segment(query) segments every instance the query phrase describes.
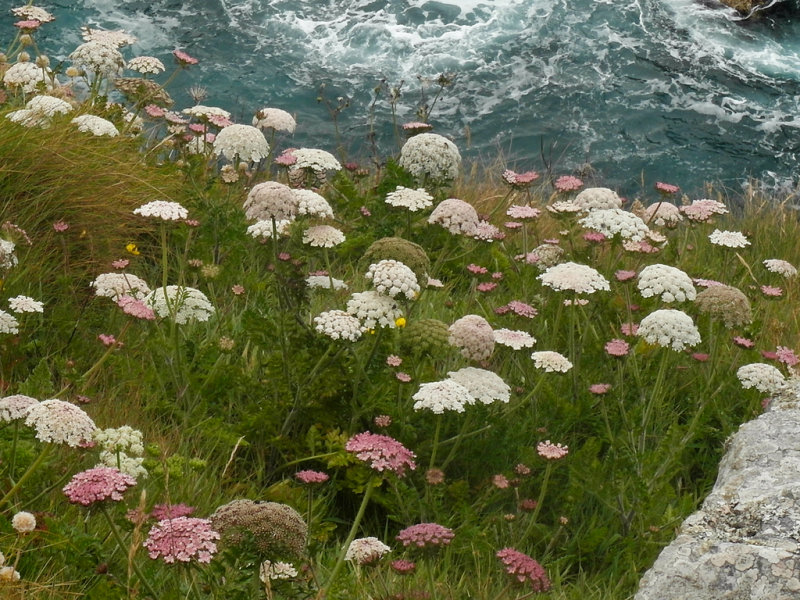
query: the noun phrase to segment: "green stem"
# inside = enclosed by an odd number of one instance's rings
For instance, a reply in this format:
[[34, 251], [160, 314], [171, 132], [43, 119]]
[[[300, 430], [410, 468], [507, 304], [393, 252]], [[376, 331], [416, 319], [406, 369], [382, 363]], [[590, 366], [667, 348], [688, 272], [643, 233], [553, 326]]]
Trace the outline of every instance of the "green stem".
[[49, 454], [53, 447], [53, 444], [46, 444], [36, 459], [28, 468], [22, 476], [0, 500], [0, 508], [4, 506], [17, 492], [25, 482], [42, 463]]
[[434, 468], [435, 464], [435, 460], [437, 452], [441, 429], [442, 415], [438, 414], [436, 417], [436, 423], [434, 435], [433, 444], [429, 465], [428, 469], [430, 470]]
[[[100, 503], [100, 508], [109, 526], [111, 532], [118, 546], [124, 555], [127, 555], [126, 546], [108, 511], [107, 507], [102, 503]], [[152, 597], [157, 600], [159, 598], [159, 594], [155, 592], [147, 578], [142, 574], [136, 562], [132, 560], [130, 564], [139, 579]]]

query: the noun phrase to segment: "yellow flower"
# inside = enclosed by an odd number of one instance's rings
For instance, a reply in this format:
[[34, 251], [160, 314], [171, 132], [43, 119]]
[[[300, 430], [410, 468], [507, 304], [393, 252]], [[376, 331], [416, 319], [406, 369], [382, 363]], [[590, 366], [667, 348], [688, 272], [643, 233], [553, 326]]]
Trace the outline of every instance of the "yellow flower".
[[138, 249], [136, 244], [131, 242], [127, 244], [125, 248], [129, 253], [137, 256], [141, 254], [140, 253]]
[[406, 323], [406, 319], [404, 317], [400, 317], [395, 320], [395, 325], [400, 328], [405, 327]]

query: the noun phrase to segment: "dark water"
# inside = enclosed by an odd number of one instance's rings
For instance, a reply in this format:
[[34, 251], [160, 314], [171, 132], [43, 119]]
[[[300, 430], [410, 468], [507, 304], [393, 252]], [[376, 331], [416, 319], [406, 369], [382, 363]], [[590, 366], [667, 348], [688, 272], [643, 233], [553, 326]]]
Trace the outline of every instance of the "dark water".
[[[750, 176], [786, 191], [796, 187], [800, 146], [800, 7], [795, 0], [782, 0], [775, 14], [746, 22], [715, 3], [692, 0], [474, 0], [443, 2], [415, 0], [61, 0], [44, 4], [59, 20], [42, 28], [43, 46], [54, 56], [64, 56], [80, 42], [79, 25], [125, 29], [139, 38], [137, 45], [124, 50], [127, 58], [145, 53], [167, 60], [172, 49], [181, 48], [202, 61], [175, 80], [169, 90], [185, 104], [190, 100], [179, 92], [196, 83], [209, 89], [206, 104], [224, 107], [245, 123], [258, 108], [272, 105], [296, 114], [299, 126], [292, 143], [334, 150], [336, 143], [328, 110], [317, 101], [320, 84], [333, 104], [342, 96], [351, 104], [338, 118], [351, 153], [367, 152], [368, 115], [377, 83], [402, 84], [397, 110], [400, 122], [413, 120], [424, 89], [429, 103], [437, 75], [448, 71], [456, 80], [436, 104], [431, 119], [438, 132], [452, 138], [466, 156], [491, 161], [501, 151], [510, 167], [522, 170], [551, 166], [557, 175], [590, 163], [602, 183], [630, 194], [659, 180], [679, 184], [688, 194], [700, 194], [706, 180], [737, 189]], [[387, 95], [381, 94], [375, 104], [377, 141], [386, 153], [394, 146]]]

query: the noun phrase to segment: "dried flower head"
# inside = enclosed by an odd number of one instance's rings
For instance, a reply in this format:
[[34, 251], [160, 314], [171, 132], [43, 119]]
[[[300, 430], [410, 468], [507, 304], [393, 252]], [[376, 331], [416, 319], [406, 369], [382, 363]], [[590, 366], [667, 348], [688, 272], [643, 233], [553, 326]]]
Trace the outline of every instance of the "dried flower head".
[[372, 469], [382, 473], [387, 471], [395, 473], [399, 477], [403, 477], [407, 469], [416, 470], [415, 454], [406, 448], [399, 442], [393, 438], [385, 435], [375, 434], [368, 431], [353, 435], [345, 444], [345, 450], [354, 453], [359, 460], [367, 462]]
[[11, 523], [13, 529], [19, 533], [28, 533], [32, 531], [36, 528], [36, 518], [31, 512], [21, 511], [14, 514]]
[[747, 297], [738, 288], [722, 285], [706, 288], [697, 295], [695, 302], [700, 312], [709, 315], [713, 318], [722, 320], [726, 328], [732, 328], [749, 324], [752, 320], [752, 312], [750, 303]]
[[449, 329], [447, 324], [435, 319], [419, 319], [411, 322], [404, 330], [401, 337], [401, 347], [404, 351], [418, 356], [426, 354], [434, 355], [439, 352], [449, 347]]
[[257, 502], [240, 498], [217, 508], [210, 518], [213, 528], [221, 534], [223, 544], [236, 547], [252, 542], [256, 550], [263, 555], [271, 557], [301, 557], [307, 538], [308, 528], [302, 516], [290, 506], [274, 502]]
[[217, 548], [215, 541], [220, 539], [220, 535], [212, 529], [211, 521], [204, 519], [182, 516], [160, 521], [151, 529], [146, 540], [141, 544], [146, 548], [151, 559], [161, 558], [166, 564], [172, 564], [177, 561], [187, 563], [195, 560], [200, 563], [209, 563]]
[[526, 255], [523, 255], [524, 260], [529, 264], [535, 264], [540, 271], [544, 271], [548, 268], [559, 264], [564, 254], [564, 249], [557, 245], [546, 243], [537, 247]]

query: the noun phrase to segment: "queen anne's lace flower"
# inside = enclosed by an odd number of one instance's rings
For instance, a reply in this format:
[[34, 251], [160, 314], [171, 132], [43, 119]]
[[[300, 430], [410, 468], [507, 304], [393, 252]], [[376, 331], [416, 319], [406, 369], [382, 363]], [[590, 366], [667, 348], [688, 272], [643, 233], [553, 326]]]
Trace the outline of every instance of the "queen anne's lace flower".
[[743, 248], [751, 244], [741, 232], [731, 231], [723, 231], [716, 229], [708, 236], [711, 243], [717, 245], [732, 248]]
[[410, 526], [398, 532], [396, 539], [402, 542], [404, 546], [413, 546], [418, 548], [433, 547], [449, 545], [454, 537], [454, 532], [449, 528], [443, 526], [436, 523], [429, 522], [427, 523], [421, 523]]
[[342, 169], [341, 165], [337, 159], [330, 153], [321, 149], [305, 148], [292, 150], [292, 153], [296, 161], [293, 165], [293, 169], [309, 169], [316, 172], [322, 172], [334, 170], [337, 171]]
[[531, 335], [525, 331], [502, 328], [500, 329], [494, 330], [494, 338], [496, 343], [518, 350], [531, 347], [536, 343], [536, 339]]
[[298, 572], [291, 563], [280, 561], [273, 562], [269, 560], [265, 560], [261, 565], [259, 569], [259, 578], [264, 584], [271, 580], [284, 580], [291, 579], [297, 576]]
[[491, 404], [496, 401], [508, 403], [510, 399], [510, 388], [500, 376], [493, 372], [483, 369], [472, 367], [466, 367], [455, 371], [448, 372], [449, 379], [454, 381], [467, 389], [471, 396], [476, 400], [484, 404]]
[[682, 206], [678, 209], [691, 221], [700, 222], [707, 222], [714, 214], [726, 214], [729, 212], [727, 208], [723, 203], [709, 199], [701, 199], [693, 201], [690, 205]]
[[667, 226], [668, 227], [673, 227], [683, 220], [683, 216], [677, 206], [668, 202], [657, 202], [650, 205], [645, 209], [643, 218], [647, 225], [651, 223], [659, 227]]
[[551, 583], [544, 568], [535, 560], [529, 556], [512, 548], [508, 547], [501, 550], [496, 553], [497, 558], [505, 565], [507, 574], [513, 579], [520, 583], [530, 583], [534, 592], [545, 592], [550, 589]]
[[296, 196], [298, 200], [297, 214], [311, 216], [321, 218], [328, 218], [332, 219], [334, 215], [332, 208], [326, 199], [319, 194], [311, 190], [303, 189], [297, 189], [292, 191]]
[[433, 197], [423, 188], [414, 189], [398, 186], [394, 192], [387, 194], [385, 202], [391, 206], [405, 208], [412, 212], [417, 212], [428, 208], [432, 206]]
[[231, 113], [221, 108], [217, 107], [202, 105], [198, 104], [191, 107], [185, 108], [182, 112], [201, 120], [207, 120], [212, 117], [220, 117], [224, 119], [230, 119]]
[[559, 372], [564, 373], [570, 370], [573, 365], [568, 359], [559, 353], [554, 351], [540, 351], [532, 353], [531, 357], [534, 362], [534, 366], [548, 372]]
[[437, 414], [442, 414], [446, 411], [464, 413], [464, 405], [471, 405], [475, 403], [475, 399], [468, 389], [453, 379], [445, 379], [445, 380], [421, 384], [419, 389], [412, 397], [415, 402], [412, 408], [416, 411], [425, 409]]
[[359, 339], [364, 329], [361, 324], [358, 318], [344, 311], [338, 310], [331, 310], [319, 314], [314, 320], [316, 331], [335, 340], [341, 339], [351, 341], [355, 341]]
[[93, 73], [108, 76], [114, 76], [120, 73], [125, 66], [125, 62], [120, 52], [112, 45], [99, 41], [91, 40], [80, 45], [68, 56], [76, 67], [81, 67]]
[[196, 560], [200, 563], [209, 563], [217, 548], [215, 541], [220, 539], [220, 535], [211, 528], [210, 520], [184, 516], [160, 521], [150, 530], [147, 539], [141, 544], [146, 548], [151, 559], [162, 558], [166, 564], [171, 564], [177, 561], [186, 563]]
[[165, 67], [162, 61], [155, 57], [147, 56], [140, 56], [132, 59], [127, 63], [127, 68], [142, 74], [158, 74], [165, 71]]
[[662, 264], [655, 264], [645, 267], [639, 274], [638, 288], [643, 298], [648, 298], [660, 295], [662, 302], [681, 302], [694, 300], [696, 296], [696, 291], [689, 276], [684, 272], [677, 268]]
[[31, 5], [26, 5], [20, 7], [12, 8], [11, 11], [14, 16], [37, 21], [41, 23], [45, 23], [52, 22], [56, 18], [45, 9]]
[[253, 118], [252, 125], [262, 130], [267, 129], [271, 129], [275, 131], [282, 131], [290, 134], [295, 132], [296, 122], [290, 113], [280, 109], [274, 108], [263, 108], [257, 112]]
[[140, 455], [144, 454], [143, 437], [142, 432], [127, 425], [124, 425], [118, 428], [99, 429], [95, 431], [94, 439], [100, 447], [111, 452], [124, 452], [129, 454]]
[[0, 421], [7, 422], [23, 418], [27, 415], [28, 410], [39, 403], [37, 399], [21, 394], [17, 394], [0, 398]]
[[112, 122], [100, 117], [93, 115], [84, 114], [72, 119], [71, 123], [77, 125], [79, 131], [91, 134], [98, 137], [103, 136], [114, 137], [120, 135], [116, 127]]
[[368, 431], [353, 435], [345, 444], [345, 450], [354, 454], [360, 460], [368, 463], [371, 468], [379, 472], [391, 471], [399, 477], [403, 477], [407, 469], [416, 470], [415, 454], [406, 448], [399, 442], [390, 436], [375, 434]]
[[616, 192], [608, 188], [599, 187], [597, 188], [586, 188], [576, 195], [572, 202], [583, 210], [587, 212], [600, 209], [620, 209], [622, 206], [622, 201]]
[[416, 276], [412, 270], [401, 262], [394, 260], [382, 260], [377, 263], [370, 265], [368, 271], [365, 275], [366, 279], [372, 280], [373, 284], [378, 292], [394, 298], [401, 294], [410, 299], [415, 299], [420, 290]]
[[462, 355], [471, 360], [484, 361], [490, 358], [494, 350], [494, 332], [490, 324], [482, 317], [478, 315], [467, 315], [455, 321], [449, 328], [449, 343], [461, 350]]
[[370, 565], [376, 563], [382, 556], [391, 551], [390, 547], [382, 542], [377, 537], [367, 537], [363, 538], [356, 538], [349, 545], [345, 555], [345, 560], [353, 562], [359, 565]]
[[38, 66], [31, 62], [17, 62], [7, 69], [3, 76], [3, 81], [9, 89], [20, 88], [22, 92], [27, 94], [36, 92], [38, 87], [42, 86], [46, 89], [51, 89], [52, 86], [50, 82], [51, 73], [49, 69]]
[[695, 302], [700, 312], [705, 314], [709, 314], [712, 318], [721, 319], [727, 329], [745, 325], [752, 321], [752, 312], [750, 303], [746, 295], [736, 288], [723, 285], [717, 285], [706, 288], [698, 294]]
[[38, 95], [28, 101], [25, 108], [30, 112], [30, 119], [35, 120], [37, 125], [46, 126], [55, 115], [66, 114], [72, 111], [73, 107], [68, 102], [56, 97], [45, 95]]
[[740, 367], [737, 371], [737, 377], [740, 381], [743, 388], [748, 389], [755, 388], [762, 393], [775, 394], [779, 392], [785, 387], [786, 381], [781, 372], [776, 368], [770, 365], [763, 363], [753, 363]]
[[345, 242], [345, 235], [339, 230], [334, 227], [327, 225], [319, 225], [308, 228], [304, 231], [302, 241], [307, 244], [313, 247], [317, 247], [330, 248]]
[[428, 219], [428, 223], [441, 225], [451, 233], [455, 235], [461, 234], [469, 236], [474, 236], [477, 232], [479, 220], [476, 210], [468, 203], [458, 199], [451, 198], [440, 202], [432, 212]]
[[306, 283], [309, 288], [316, 288], [331, 289], [332, 286], [334, 290], [348, 289], [348, 285], [342, 280], [324, 275], [311, 275], [306, 278]]
[[789, 262], [779, 259], [767, 259], [762, 262], [770, 272], [778, 274], [788, 278], [795, 277], [797, 274], [797, 269]]
[[137, 38], [123, 30], [105, 30], [93, 28], [86, 26], [81, 26], [82, 38], [87, 42], [97, 42], [113, 48], [118, 48], [136, 43]]
[[237, 156], [241, 160], [247, 162], [259, 162], [269, 155], [269, 145], [263, 133], [256, 127], [240, 124], [234, 124], [223, 128], [217, 135], [213, 143], [215, 155], [221, 155], [231, 161], [235, 160]]
[[556, 444], [551, 443], [549, 439], [544, 442], [539, 442], [537, 445], [537, 454], [542, 457], [548, 460], [557, 460], [565, 457], [568, 453], [568, 446], [563, 446], [560, 443]]
[[461, 162], [461, 156], [455, 144], [442, 136], [431, 133], [423, 133], [412, 137], [402, 146], [399, 165], [408, 171], [419, 180], [426, 178], [436, 181], [444, 181], [453, 180], [458, 174]]
[[32, 531], [36, 528], [36, 518], [31, 512], [21, 511], [14, 514], [11, 523], [13, 529], [19, 533], [28, 533]]
[[135, 478], [112, 467], [101, 466], [77, 473], [62, 490], [70, 502], [87, 506], [108, 500], [119, 501], [123, 499], [122, 494], [130, 487], [136, 485]]
[[571, 291], [581, 294], [590, 294], [596, 291], [610, 291], [610, 283], [598, 271], [591, 267], [571, 262], [567, 262], [550, 267], [543, 273], [537, 277], [543, 284], [557, 291]]
[[578, 222], [586, 228], [600, 232], [609, 238], [619, 235], [623, 240], [638, 241], [644, 240], [649, 231], [647, 225], [637, 216], [621, 209], [603, 209], [592, 211]]
[[674, 350], [681, 351], [687, 346], [694, 346], [700, 343], [701, 339], [700, 334], [690, 316], [681, 311], [672, 309], [660, 309], [646, 316], [640, 323], [636, 334], [649, 343], [665, 347], [670, 347]]
[[512, 205], [507, 209], [506, 214], [514, 219], [533, 219], [538, 218], [541, 214], [541, 210], [537, 208], [526, 205]]
[[251, 189], [243, 206], [247, 218], [261, 221], [280, 220], [288, 220], [294, 217], [298, 209], [299, 199], [291, 188], [278, 182], [268, 181], [256, 185]]
[[[271, 239], [273, 234], [273, 225], [271, 220], [261, 220], [247, 227], [247, 234], [255, 238]], [[294, 221], [294, 219], [289, 219], [285, 220], [277, 220], [275, 223], [275, 232], [277, 236], [284, 236], [288, 235], [290, 226]]]
[[92, 440], [96, 427], [91, 418], [80, 408], [70, 403], [55, 399], [49, 399], [32, 406], [26, 414], [25, 425], [36, 429], [36, 438], [44, 442], [65, 444], [71, 447], [76, 447]]
[[366, 329], [372, 329], [377, 326], [395, 328], [397, 319], [401, 317], [402, 313], [392, 298], [374, 291], [367, 291], [353, 294], [347, 304], [347, 312], [358, 318]]
[[95, 289], [95, 295], [99, 297], [107, 297], [117, 301], [124, 296], [128, 296], [138, 299], [143, 299], [151, 290], [145, 281], [134, 275], [126, 273], [106, 273], [100, 275], [89, 285]]
[[32, 313], [34, 312], [43, 313], [43, 303], [27, 296], [19, 295], [8, 299], [10, 309], [14, 312], [19, 313]]
[[19, 324], [16, 318], [12, 315], [0, 309], [0, 334], [16, 334], [19, 332], [18, 328]]
[[158, 200], [152, 201], [134, 209], [133, 213], [141, 216], [158, 218], [167, 221], [176, 221], [188, 218], [188, 211], [180, 204], [176, 202]]
[[535, 264], [539, 270], [545, 270], [560, 263], [565, 251], [559, 245], [545, 243], [537, 247], [526, 255], [522, 255], [526, 262], [530, 264]]
[[104, 450], [99, 453], [99, 463], [94, 467], [112, 467], [120, 470], [122, 473], [137, 479], [148, 477], [148, 470], [143, 466], [144, 458], [140, 456], [130, 456], [122, 452], [112, 452]]
[[216, 311], [207, 298], [201, 291], [194, 288], [170, 285], [165, 288], [159, 287], [148, 294], [144, 301], [161, 318], [172, 317], [177, 324], [183, 324], [194, 320], [203, 322], [208, 320]]

